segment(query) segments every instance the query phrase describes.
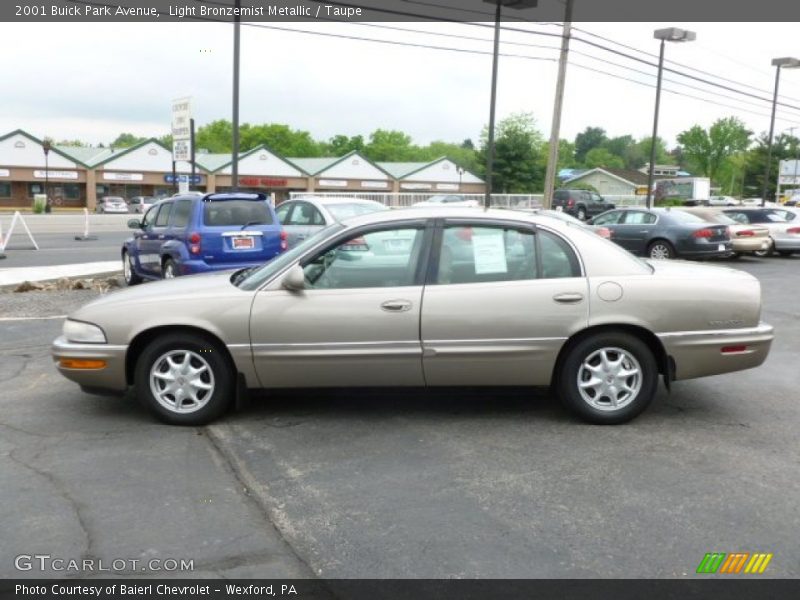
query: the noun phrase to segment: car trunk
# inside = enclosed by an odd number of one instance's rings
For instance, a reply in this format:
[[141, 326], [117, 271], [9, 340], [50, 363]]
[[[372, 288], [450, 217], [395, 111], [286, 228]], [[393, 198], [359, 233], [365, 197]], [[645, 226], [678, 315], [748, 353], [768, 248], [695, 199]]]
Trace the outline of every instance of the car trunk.
[[273, 258], [282, 251], [281, 227], [273, 218], [272, 214], [264, 200], [235, 199], [217, 199], [204, 202], [202, 233], [200, 237], [201, 254], [208, 264], [258, 262], [264, 262]]

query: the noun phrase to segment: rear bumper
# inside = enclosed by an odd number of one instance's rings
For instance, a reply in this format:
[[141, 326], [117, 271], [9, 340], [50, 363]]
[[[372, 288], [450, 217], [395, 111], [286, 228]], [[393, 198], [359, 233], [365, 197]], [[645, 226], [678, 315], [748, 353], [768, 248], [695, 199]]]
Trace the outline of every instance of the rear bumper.
[[[772, 326], [762, 322], [757, 327], [718, 330], [671, 332], [657, 334], [667, 353], [675, 361], [675, 379], [679, 380], [726, 373], [757, 367], [765, 361], [769, 352], [774, 335], [774, 331]], [[722, 348], [744, 346], [742, 350], [723, 353]]]
[[235, 270], [263, 265], [268, 261], [264, 260], [239, 262], [223, 262], [215, 264], [210, 264], [200, 260], [183, 261], [178, 264], [178, 270], [181, 275], [188, 275], [192, 274], [216, 272], [230, 270]]
[[776, 250], [781, 251], [800, 251], [800, 238], [796, 237], [788, 238], [774, 237], [774, 246]]
[[[125, 369], [125, 358], [127, 350], [127, 345], [89, 344], [72, 343], [61, 335], [52, 344], [51, 353], [58, 370], [63, 376], [85, 388], [94, 390], [123, 391], [127, 388]], [[106, 365], [103, 369], [79, 369], [65, 368], [60, 365], [61, 358], [105, 360]]]
[[732, 239], [732, 247], [735, 252], [751, 252], [768, 249], [770, 242], [769, 236], [762, 238], [736, 238]]
[[709, 242], [706, 244], [698, 244], [700, 243], [679, 245], [677, 251], [680, 258], [710, 258], [730, 256], [733, 252], [733, 244], [729, 241], [724, 242]]

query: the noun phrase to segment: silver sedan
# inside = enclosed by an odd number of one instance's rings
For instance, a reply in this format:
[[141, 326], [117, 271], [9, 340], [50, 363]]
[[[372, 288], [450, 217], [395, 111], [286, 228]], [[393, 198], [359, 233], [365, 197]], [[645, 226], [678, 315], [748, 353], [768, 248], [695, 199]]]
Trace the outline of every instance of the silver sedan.
[[349, 197], [337, 197], [303, 196], [298, 198], [285, 201], [276, 208], [276, 214], [287, 235], [288, 248], [292, 248], [305, 239], [330, 224], [341, 222], [352, 217], [377, 212], [389, 210], [387, 206], [379, 202]]
[[755, 277], [736, 269], [671, 261], [644, 261], [580, 226], [517, 211], [427, 208], [377, 212], [325, 227], [299, 245], [259, 268], [163, 281], [111, 293], [70, 314], [52, 348], [58, 371], [88, 392], [123, 391], [133, 385], [140, 400], [165, 422], [192, 425], [206, 423], [218, 417], [250, 388], [358, 386], [551, 385], [564, 404], [578, 416], [593, 423], [622, 423], [641, 413], [653, 399], [660, 376], [666, 382], [754, 368], [766, 360], [773, 337], [772, 327], [760, 321], [761, 289]]

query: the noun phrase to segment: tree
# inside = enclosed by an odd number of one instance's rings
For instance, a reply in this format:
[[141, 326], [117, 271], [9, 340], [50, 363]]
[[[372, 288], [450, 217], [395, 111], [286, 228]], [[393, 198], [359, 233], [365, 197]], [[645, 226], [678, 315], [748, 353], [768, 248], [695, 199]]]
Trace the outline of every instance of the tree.
[[130, 133], [120, 133], [117, 137], [111, 144], [112, 147], [117, 148], [125, 148], [133, 146], [146, 140], [148, 138], [140, 137], [136, 136]]
[[749, 145], [752, 132], [746, 128], [743, 122], [734, 116], [716, 120], [707, 131], [698, 125], [680, 133], [677, 139], [682, 145], [682, 153], [691, 168], [698, 173], [715, 181], [718, 174], [726, 161], [733, 156], [746, 150]]
[[[542, 190], [545, 170], [543, 167], [546, 160], [546, 146], [542, 134], [537, 128], [532, 113], [516, 113], [498, 122], [496, 134], [493, 180], [493, 192], [510, 193], [530, 193]], [[482, 135], [480, 154], [484, 165], [488, 148], [488, 128], [485, 128]]]
[[206, 149], [212, 153], [222, 153], [231, 152], [232, 148], [232, 125], [230, 121], [223, 119], [219, 119], [197, 128], [195, 137], [196, 147]]
[[584, 163], [587, 168], [594, 168], [598, 167], [603, 168], [624, 168], [625, 164], [623, 158], [614, 154], [608, 149], [604, 147], [597, 147], [589, 151], [586, 155]]
[[373, 161], [414, 161], [417, 154], [416, 147], [412, 146], [412, 142], [411, 137], [401, 131], [391, 130], [377, 129], [370, 134], [370, 140], [364, 149], [365, 156]]
[[339, 134], [331, 137], [325, 146], [325, 154], [338, 157], [343, 156], [353, 151], [363, 152], [365, 144], [363, 136], [359, 135], [351, 137]]
[[82, 147], [88, 145], [83, 142], [79, 140], [66, 140], [66, 139], [53, 144], [59, 146], [78, 147]]
[[[648, 136], [642, 138], [637, 142], [632, 150], [631, 155], [632, 159], [639, 163], [639, 168], [650, 162], [650, 158], [652, 143], [652, 137]], [[670, 155], [667, 151], [667, 146], [665, 141], [661, 138], [657, 136], [655, 159], [655, 164], [672, 164]]]
[[[741, 191], [742, 196], [750, 196], [761, 197], [763, 188], [768, 148], [768, 136], [763, 132], [756, 141], [756, 145], [746, 153], [743, 181]], [[800, 151], [800, 139], [781, 132], [774, 140], [772, 147], [772, 155], [770, 165], [770, 171], [767, 181], [767, 200], [774, 198], [776, 191], [776, 184], [780, 160], [793, 160]]]
[[607, 140], [607, 136], [604, 129], [596, 127], [587, 127], [584, 131], [578, 134], [575, 139], [575, 158], [579, 163], [583, 163], [587, 153], [591, 150], [604, 144]]

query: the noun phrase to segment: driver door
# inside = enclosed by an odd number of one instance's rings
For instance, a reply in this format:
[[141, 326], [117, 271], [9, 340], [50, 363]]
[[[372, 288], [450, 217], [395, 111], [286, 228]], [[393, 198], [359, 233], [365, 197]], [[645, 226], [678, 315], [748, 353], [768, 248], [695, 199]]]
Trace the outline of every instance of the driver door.
[[419, 334], [423, 274], [430, 236], [423, 220], [368, 228], [340, 239], [300, 261], [305, 273], [305, 290], [287, 291], [277, 282], [256, 294], [251, 311], [250, 332], [254, 364], [262, 387], [294, 387], [424, 385]]

